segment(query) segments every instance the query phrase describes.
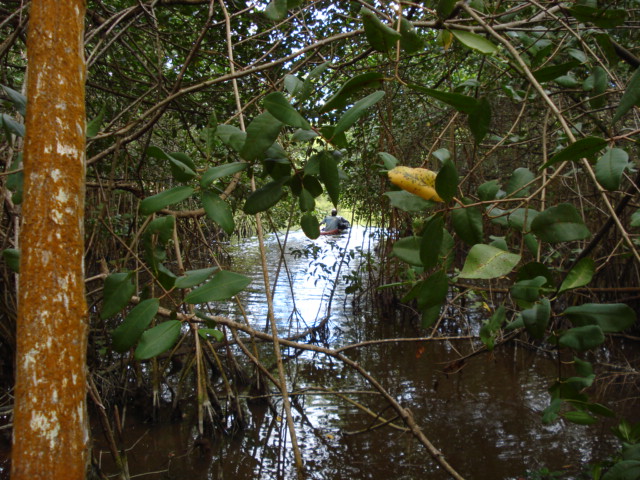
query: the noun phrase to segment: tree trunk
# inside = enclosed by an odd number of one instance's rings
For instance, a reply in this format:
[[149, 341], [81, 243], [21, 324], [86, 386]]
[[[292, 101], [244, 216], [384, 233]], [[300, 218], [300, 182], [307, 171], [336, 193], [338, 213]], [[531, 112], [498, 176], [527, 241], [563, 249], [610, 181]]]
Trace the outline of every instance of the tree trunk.
[[84, 97], [85, 69], [83, 42], [85, 3], [81, 0], [32, 0], [28, 34], [28, 68], [26, 130], [24, 150], [24, 194], [18, 308], [16, 378], [11, 479], [84, 479], [88, 455], [88, 428], [86, 410], [86, 375], [87, 311], [84, 293], [83, 242], [85, 160], [85, 108]]

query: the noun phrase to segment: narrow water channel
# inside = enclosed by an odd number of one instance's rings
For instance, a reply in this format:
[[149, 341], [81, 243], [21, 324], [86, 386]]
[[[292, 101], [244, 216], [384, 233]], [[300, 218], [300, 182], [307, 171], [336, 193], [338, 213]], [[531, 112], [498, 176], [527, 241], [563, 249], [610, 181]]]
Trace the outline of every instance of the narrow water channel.
[[[536, 478], [535, 473], [546, 467], [551, 471], [576, 470], [592, 459], [603, 459], [615, 452], [616, 444], [607, 424], [589, 427], [566, 424], [542, 425], [541, 413], [548, 403], [547, 388], [556, 377], [557, 365], [553, 360], [526, 349], [511, 345], [498, 349], [495, 354], [474, 356], [459, 373], [444, 373], [445, 364], [458, 357], [458, 351], [470, 349], [467, 342], [380, 343], [352, 350], [348, 353], [387, 389], [402, 405], [410, 409], [424, 433], [463, 477], [476, 480]], [[406, 430], [389, 427], [369, 429], [381, 419], [392, 420], [395, 414], [369, 384], [347, 367], [323, 355], [284, 350], [292, 394], [296, 432], [306, 467], [304, 478], [321, 480], [356, 479], [388, 480], [449, 478]], [[354, 310], [348, 293], [349, 277], [358, 265], [360, 255], [349, 252], [368, 251], [376, 245], [375, 233], [355, 226], [348, 235], [309, 240], [300, 232], [291, 232], [286, 239], [284, 263], [279, 261], [285, 237], [268, 236], [267, 244], [270, 281], [279, 271], [274, 296], [275, 319], [282, 337], [316, 326], [329, 314], [321, 341], [331, 348], [381, 338], [416, 337], [425, 334], [408, 323], [392, 318], [380, 318], [367, 308]], [[130, 473], [148, 479], [297, 479], [283, 413], [276, 415], [262, 405], [247, 402], [250, 424], [241, 435], [214, 438], [205, 450], [193, 447], [197, 434], [192, 417], [177, 423], [145, 424], [130, 416], [126, 430]], [[242, 298], [251, 323], [260, 330], [266, 327], [267, 311], [257, 241], [249, 240], [233, 246], [234, 270], [255, 279]], [[216, 307], [222, 315], [238, 315], [232, 303]], [[96, 456], [108, 467], [108, 453], [101, 451]], [[278, 409], [282, 403], [274, 396]]]

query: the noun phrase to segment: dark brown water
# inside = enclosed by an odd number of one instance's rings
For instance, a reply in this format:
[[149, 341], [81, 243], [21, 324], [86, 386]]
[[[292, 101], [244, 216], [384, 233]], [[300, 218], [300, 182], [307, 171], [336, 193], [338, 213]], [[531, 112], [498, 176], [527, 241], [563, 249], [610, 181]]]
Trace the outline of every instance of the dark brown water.
[[[473, 356], [457, 374], [444, 374], [446, 364], [471, 347], [470, 340], [447, 342], [389, 343], [366, 346], [349, 352], [349, 356], [366, 368], [404, 406], [410, 408], [423, 431], [456, 470], [467, 479], [506, 479], [535, 478], [532, 473], [546, 467], [553, 471], [577, 471], [588, 462], [612, 455], [617, 445], [606, 423], [591, 428], [563, 423], [542, 425], [541, 413], [548, 403], [547, 387], [556, 379], [558, 365], [554, 360], [514, 345], [500, 348], [494, 355]], [[299, 355], [284, 349], [294, 406], [296, 431], [306, 468], [302, 479], [433, 479], [448, 478], [408, 432], [388, 427], [369, 430], [378, 421], [353, 404], [358, 403], [383, 419], [393, 419], [394, 413], [363, 379], [336, 360], [308, 352]], [[250, 425], [242, 434], [214, 438], [203, 448], [193, 446], [198, 433], [191, 413], [179, 423], [146, 424], [130, 416], [125, 430], [131, 474], [147, 479], [297, 479], [283, 413], [275, 415], [263, 406], [245, 402]], [[358, 248], [365, 252], [376, 242], [362, 229], [355, 227], [350, 237], [322, 238], [313, 243], [297, 231], [290, 236], [284, 251], [316, 249], [316, 259], [287, 253], [287, 266], [282, 265], [274, 300], [278, 327], [283, 336], [316, 324], [325, 316], [342, 251]], [[425, 334], [394, 318], [381, 318], [366, 310], [354, 312], [345, 289], [349, 282], [341, 278], [357, 268], [357, 255], [340, 269], [329, 322], [324, 333], [325, 344], [334, 347], [380, 338], [416, 337]], [[256, 278], [243, 298], [255, 326], [264, 327], [266, 310], [256, 242], [247, 242], [237, 247], [235, 270]], [[280, 250], [277, 241], [271, 236], [268, 241], [270, 273], [275, 274]], [[96, 454], [106, 471], [110, 471], [111, 461], [96, 428]], [[219, 313], [234, 315], [233, 304], [218, 306]], [[472, 332], [480, 325], [471, 318], [464, 327]], [[277, 408], [282, 408], [278, 397], [274, 397]]]

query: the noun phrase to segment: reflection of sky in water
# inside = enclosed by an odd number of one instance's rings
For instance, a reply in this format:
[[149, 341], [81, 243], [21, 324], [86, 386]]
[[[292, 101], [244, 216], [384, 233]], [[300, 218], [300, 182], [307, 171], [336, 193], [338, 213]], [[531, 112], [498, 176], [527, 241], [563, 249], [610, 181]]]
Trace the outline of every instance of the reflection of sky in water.
[[[454, 467], [468, 479], [514, 479], [541, 468], [558, 469], [570, 462], [575, 465], [603, 457], [603, 452], [611, 452], [612, 437], [604, 426], [596, 429], [573, 425], [542, 425], [541, 413], [549, 403], [547, 388], [557, 377], [557, 364], [539, 354], [511, 346], [500, 347], [494, 354], [472, 357], [459, 373], [448, 376], [442, 372], [447, 362], [457, 358], [457, 351], [466, 349], [462, 343], [433, 342], [421, 344], [407, 343], [376, 345], [348, 351], [348, 356], [364, 367], [404, 406], [410, 408], [418, 423]], [[360, 376], [340, 362], [319, 353], [307, 352], [297, 356], [295, 351], [283, 348], [298, 440], [307, 469], [306, 479], [330, 480], [350, 478], [383, 480], [425, 478], [434, 479], [447, 478], [409, 434], [389, 427], [351, 435], [378, 422], [345, 399], [358, 402], [382, 418], [391, 419], [396, 415]], [[274, 297], [274, 312], [280, 336], [289, 336], [318, 324], [326, 315], [335, 278], [338, 282], [323, 339], [330, 348], [371, 339], [419, 336], [424, 333], [406, 322], [353, 311], [343, 277], [357, 268], [360, 256], [356, 255], [337, 272], [342, 253], [352, 250], [373, 251], [376, 241], [364, 228], [354, 227], [349, 235], [308, 240], [302, 232], [290, 232], [283, 250], [284, 236], [269, 235], [266, 239], [267, 261], [271, 285], [279, 271]], [[229, 444], [222, 441], [218, 456], [210, 462], [208, 473], [190, 478], [296, 479], [288, 433], [284, 420], [249, 406], [249, 421], [253, 429]], [[251, 276], [254, 282], [240, 296], [254, 328], [266, 329], [267, 309], [257, 240], [248, 240], [233, 247], [231, 270]], [[238, 318], [238, 310], [233, 302], [210, 305], [219, 313]], [[477, 332], [481, 316], [468, 318], [471, 330]], [[262, 344], [262, 359], [271, 358], [272, 345]], [[282, 418], [281, 403], [277, 394], [273, 399]], [[344, 397], [329, 394], [329, 390], [346, 392]]]

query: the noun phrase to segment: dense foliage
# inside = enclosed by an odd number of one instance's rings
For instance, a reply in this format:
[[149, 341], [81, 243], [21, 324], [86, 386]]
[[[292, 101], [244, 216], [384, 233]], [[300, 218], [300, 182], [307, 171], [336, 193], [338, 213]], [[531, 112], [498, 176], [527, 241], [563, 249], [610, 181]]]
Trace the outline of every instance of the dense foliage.
[[[247, 287], [249, 279], [228, 269], [221, 241], [298, 224], [311, 239], [319, 235], [317, 203], [323, 196], [354, 211], [359, 222], [383, 226], [389, 234], [369, 283], [388, 286], [374, 295], [382, 305], [389, 294], [416, 308], [422, 329], [436, 336], [461, 296], [479, 295], [491, 311], [480, 330], [478, 348], [490, 350], [517, 335], [550, 345], [571, 360], [553, 387], [544, 422], [562, 418], [584, 425], [615, 412], [588, 397], [596, 377], [596, 367], [586, 353], [602, 348], [609, 337], [635, 329], [640, 270], [637, 150], [640, 92], [636, 0], [559, 2], [494, 0], [402, 2], [345, 2], [280, 0], [255, 4], [238, 0], [156, 0], [148, 2], [118, 1], [89, 1], [86, 28], [88, 143], [86, 250], [87, 289], [91, 312], [92, 369], [98, 371], [129, 352], [131, 365], [150, 360], [154, 372], [147, 379], [156, 395], [169, 362], [156, 359], [183, 348], [193, 352], [202, 434], [210, 405], [203, 349], [226, 337], [222, 326], [256, 334], [248, 326], [212, 314], [210, 304], [231, 298]], [[15, 274], [20, 232], [22, 118], [26, 104], [21, 92], [28, 66], [24, 38], [29, 6], [9, 0], [1, 8], [0, 82], [4, 88], [2, 122], [6, 141], [0, 151], [4, 166], [2, 314], [0, 321], [1, 366], [5, 378], [10, 378], [15, 337]], [[397, 166], [424, 167], [437, 172], [433, 186], [442, 202], [429, 201], [391, 185], [386, 173]], [[618, 431], [626, 446], [622, 458], [603, 478], [622, 478], [639, 468], [638, 434], [623, 422]], [[270, 338], [279, 352], [276, 332]], [[280, 367], [280, 385], [287, 383]]]

